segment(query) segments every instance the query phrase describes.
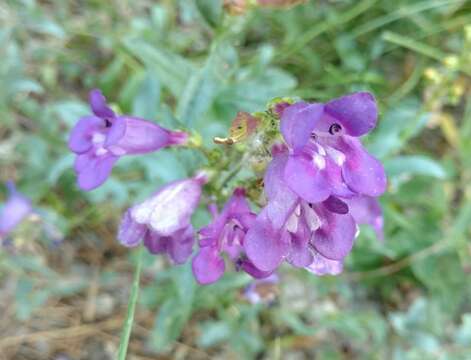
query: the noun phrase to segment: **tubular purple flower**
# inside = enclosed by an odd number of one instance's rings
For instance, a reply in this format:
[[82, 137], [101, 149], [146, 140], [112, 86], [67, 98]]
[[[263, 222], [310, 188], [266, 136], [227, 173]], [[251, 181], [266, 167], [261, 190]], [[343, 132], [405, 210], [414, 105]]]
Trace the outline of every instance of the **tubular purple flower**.
[[17, 226], [32, 212], [32, 208], [31, 201], [26, 197], [17, 191], [13, 182], [9, 181], [6, 185], [8, 190], [8, 196], [7, 200], [0, 211], [0, 239], [5, 237]]
[[192, 178], [172, 182], [166, 185], [145, 201], [128, 209], [124, 215], [118, 233], [118, 239], [124, 246], [133, 247], [143, 242], [147, 249], [153, 254], [166, 253], [177, 264], [184, 263], [191, 254], [194, 241], [194, 232], [191, 223], [191, 217], [199, 203], [203, 185], [208, 181], [205, 174], [201, 173]]
[[222, 255], [223, 252], [227, 253], [230, 259], [234, 261], [237, 269], [243, 270], [255, 277], [265, 277], [269, 275], [259, 270], [245, 258], [243, 248], [245, 235], [249, 227], [251, 226], [256, 215], [251, 212], [249, 205], [245, 198], [245, 190], [241, 188], [237, 188], [222, 210], [220, 214], [216, 214], [214, 221], [209, 225], [203, 228], [199, 232], [200, 238], [199, 242], [200, 246], [200, 250], [193, 259], [192, 266], [193, 272], [196, 279], [200, 284], [208, 284], [217, 281], [223, 274], [225, 270], [225, 264]]
[[321, 203], [309, 203], [298, 196], [289, 187], [284, 180], [284, 168], [289, 157], [285, 154], [277, 154], [269, 166], [265, 175], [265, 192], [269, 203], [264, 207], [247, 233], [244, 245], [248, 257], [256, 267], [262, 271], [268, 272], [273, 271], [285, 260], [296, 267], [307, 267], [320, 257], [315, 254], [331, 260], [340, 261], [349, 253], [352, 247], [356, 232], [356, 225], [354, 219], [348, 212], [347, 205], [342, 200], [332, 197]]
[[384, 192], [387, 184], [386, 177], [382, 164], [365, 150], [357, 137], [364, 135], [376, 126], [377, 118], [377, 106], [374, 98], [370, 93], [358, 92], [336, 99], [324, 104], [299, 102], [290, 106], [283, 111], [281, 118], [281, 131], [288, 146], [290, 154], [285, 167], [285, 180], [289, 187], [303, 199], [313, 203], [325, 201], [331, 196], [350, 197], [357, 195], [378, 196]]
[[113, 165], [121, 156], [147, 153], [155, 151], [168, 146], [185, 144], [189, 135], [184, 132], [167, 130], [153, 122], [135, 117], [124, 115], [116, 115], [107, 104], [105, 99], [100, 90], [95, 89], [90, 92], [89, 101], [93, 114], [80, 119], [71, 132], [68, 143], [70, 150], [77, 154], [74, 168], [77, 174], [79, 188], [86, 191], [91, 190], [101, 185], [110, 175]]

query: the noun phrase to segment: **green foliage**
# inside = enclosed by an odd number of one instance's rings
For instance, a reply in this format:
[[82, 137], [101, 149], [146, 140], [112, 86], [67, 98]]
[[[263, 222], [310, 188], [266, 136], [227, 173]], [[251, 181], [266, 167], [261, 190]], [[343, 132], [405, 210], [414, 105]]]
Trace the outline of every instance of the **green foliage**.
[[[305, 272], [282, 269], [278, 300], [270, 306], [248, 304], [242, 294], [250, 279], [244, 275], [229, 271], [219, 283], [200, 288], [191, 277], [190, 265], [169, 267], [159, 258], [145, 256], [139, 310], [153, 317], [145, 347], [151, 354], [174, 352], [181, 343], [224, 358], [307, 358], [334, 359], [468, 359], [471, 345], [470, 281], [471, 165], [471, 108], [469, 72], [471, 61], [471, 29], [470, 3], [462, 0], [400, 1], [373, 0], [328, 2], [312, 0], [306, 4], [283, 10], [255, 9], [238, 18], [225, 14], [221, 0], [79, 2], [7, 1], [0, 6], [0, 179], [15, 178], [21, 191], [33, 199], [43, 224], [53, 224], [46, 229], [29, 219], [14, 235], [15, 251], [0, 249], [0, 289], [13, 305], [15, 316], [8, 322], [22, 330], [47, 305], [73, 301], [87, 293], [97, 254], [101, 254], [99, 283], [102, 292], [130, 291], [129, 271], [113, 259], [124, 259], [113, 238], [122, 211], [133, 202], [143, 199], [163, 183], [187, 176], [206, 163], [198, 150], [175, 151], [171, 150], [120, 160], [106, 184], [89, 194], [80, 193], [74, 184], [73, 158], [66, 148], [67, 134], [80, 116], [87, 114], [86, 94], [91, 87], [100, 87], [117, 111], [152, 119], [163, 126], [198, 131], [206, 144], [212, 144], [212, 137], [225, 135], [237, 111], [258, 111], [274, 97], [285, 96], [321, 101], [355, 90], [374, 91], [382, 111], [377, 129], [365, 140], [370, 151], [384, 162], [389, 178], [389, 191], [382, 199], [385, 214], [386, 242], [378, 243], [370, 229], [363, 228], [343, 275], [318, 279]], [[210, 221], [203, 205], [193, 219], [199, 227]], [[117, 296], [122, 314], [126, 302]]]

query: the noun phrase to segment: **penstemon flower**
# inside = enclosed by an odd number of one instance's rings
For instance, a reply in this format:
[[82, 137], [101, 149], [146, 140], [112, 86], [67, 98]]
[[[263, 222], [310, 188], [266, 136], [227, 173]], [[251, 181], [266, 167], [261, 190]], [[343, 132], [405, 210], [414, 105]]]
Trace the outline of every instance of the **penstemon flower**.
[[384, 169], [380, 162], [368, 153], [363, 147], [358, 137], [366, 134], [376, 125], [377, 117], [377, 109], [375, 101], [370, 93], [355, 93], [332, 101], [325, 104], [315, 103], [311, 104], [299, 102], [285, 109], [281, 116], [281, 132], [291, 152], [285, 168], [285, 179], [289, 187], [305, 200], [311, 202], [318, 202], [326, 200], [330, 196], [351, 197], [356, 194], [376, 197], [384, 192], [387, 184]]
[[7, 201], [3, 205], [0, 211], [0, 239], [5, 237], [29, 215], [32, 211], [32, 205], [30, 200], [26, 197], [17, 191], [15, 186], [13, 182], [9, 181], [6, 185], [8, 190], [9, 195]]
[[356, 225], [353, 218], [344, 207], [332, 205], [329, 200], [318, 203], [308, 203], [289, 188], [284, 180], [284, 170], [288, 156], [284, 154], [279, 154], [274, 158], [265, 175], [265, 190], [268, 200], [268, 204], [261, 212], [246, 237], [246, 249], [249, 259], [259, 268], [264, 271], [274, 271], [284, 259], [296, 267], [307, 267], [314, 261], [314, 255], [318, 253], [325, 258], [333, 260], [342, 260], [351, 250], [356, 231]]
[[96, 89], [90, 92], [89, 100], [93, 115], [87, 116], [80, 119], [71, 132], [68, 145], [71, 151], [77, 154], [74, 167], [77, 177], [78, 185], [82, 190], [89, 191], [103, 184], [110, 175], [113, 165], [122, 156], [149, 153], [171, 145], [181, 145], [186, 143], [188, 135], [183, 132], [168, 130], [150, 121], [126, 115], [116, 115], [107, 104], [106, 100], [100, 91]]
[[259, 270], [254, 266], [245, 258], [244, 249], [244, 238], [249, 227], [250, 228], [256, 216], [251, 210], [245, 198], [245, 191], [241, 188], [237, 188], [222, 210], [221, 214], [216, 214], [214, 221], [209, 225], [203, 228], [199, 232], [200, 238], [199, 242], [200, 250], [194, 258], [192, 264], [193, 272], [197, 281], [201, 284], [208, 284], [216, 281], [223, 275], [225, 268], [224, 260], [221, 255], [223, 252], [227, 253], [230, 259], [234, 261], [238, 269], [242, 269], [256, 278], [265, 277], [271, 274]]
[[191, 223], [191, 217], [199, 203], [203, 186], [207, 179], [206, 175], [201, 173], [192, 178], [176, 181], [166, 185], [149, 198], [141, 203], [134, 206], [127, 210], [123, 217], [118, 234], [118, 239], [124, 246], [133, 247], [143, 242], [145, 247], [153, 254], [166, 253], [177, 264], [184, 263], [192, 252], [194, 241], [194, 232]]
[[371, 224], [382, 239], [382, 213], [375, 197], [383, 193], [386, 187], [386, 175], [380, 162], [365, 151], [357, 137], [366, 134], [376, 125], [377, 109], [373, 96], [368, 93], [355, 93], [323, 104], [299, 102], [291, 105], [276, 108], [276, 113], [281, 116], [281, 131], [287, 147], [278, 147], [265, 175], [265, 192], [268, 202], [246, 236], [246, 249], [249, 259], [259, 268], [265, 271], [273, 271], [284, 259], [296, 267], [302, 267], [319, 274], [341, 272], [343, 260], [351, 250], [357, 231], [357, 223]]

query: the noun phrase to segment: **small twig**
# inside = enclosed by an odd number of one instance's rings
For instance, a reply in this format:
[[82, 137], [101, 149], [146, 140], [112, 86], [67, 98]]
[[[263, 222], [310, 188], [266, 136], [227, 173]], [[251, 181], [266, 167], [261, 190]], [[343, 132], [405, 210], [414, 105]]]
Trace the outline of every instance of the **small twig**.
[[223, 189], [228, 182], [241, 170], [243, 166], [245, 161], [245, 157], [237, 164], [236, 164], [232, 170], [226, 174], [226, 175], [221, 181], [219, 187], [218, 185], [218, 190], [219, 190]]

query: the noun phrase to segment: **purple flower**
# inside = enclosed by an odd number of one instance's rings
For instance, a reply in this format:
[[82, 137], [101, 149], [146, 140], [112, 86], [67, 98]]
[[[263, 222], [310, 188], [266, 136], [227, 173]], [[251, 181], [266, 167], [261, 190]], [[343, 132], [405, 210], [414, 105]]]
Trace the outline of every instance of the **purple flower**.
[[364, 149], [358, 137], [366, 134], [375, 127], [377, 119], [377, 108], [373, 96], [368, 93], [355, 93], [331, 101], [325, 104], [299, 102], [289, 106], [285, 105], [276, 112], [281, 116], [281, 130], [286, 146], [274, 146], [273, 159], [267, 169], [264, 179], [266, 197], [268, 201], [247, 233], [244, 245], [248, 258], [259, 269], [266, 272], [273, 271], [284, 261], [319, 275], [336, 274], [342, 271], [344, 259], [350, 252], [358, 232], [358, 224], [370, 224], [382, 238], [382, 215], [380, 206], [375, 198], [386, 190], [386, 177], [382, 164]]
[[167, 253], [172, 260], [178, 264], [184, 263], [191, 254], [194, 241], [194, 232], [191, 223], [191, 217], [199, 202], [202, 190], [202, 185], [208, 180], [204, 174], [199, 174], [192, 178], [176, 181], [166, 185], [149, 198], [141, 203], [134, 206], [127, 210], [123, 217], [118, 234], [118, 239], [124, 246], [133, 247], [143, 243], [152, 254]]
[[235, 262], [238, 269], [242, 269], [251, 275], [258, 278], [270, 275], [256, 268], [245, 256], [243, 249], [245, 235], [248, 229], [252, 224], [256, 215], [251, 212], [249, 205], [245, 198], [245, 190], [237, 187], [220, 214], [215, 213], [215, 218], [213, 222], [199, 231], [200, 239], [199, 241], [200, 249], [197, 255], [193, 258], [192, 267], [196, 280], [201, 284], [208, 284], [217, 281], [223, 274], [225, 270], [225, 264], [222, 254], [224, 252], [228, 254], [229, 258]]
[[296, 267], [309, 267], [313, 262], [321, 257], [331, 260], [340, 261], [350, 252], [356, 233], [356, 225], [352, 216], [345, 209], [347, 205], [337, 198], [328, 198], [323, 202], [309, 203], [292, 191], [285, 180], [285, 167], [290, 157], [282, 153], [275, 156], [268, 168], [264, 178], [266, 195], [269, 203], [264, 207], [247, 233], [244, 245], [248, 257], [256, 267], [262, 271], [268, 272], [273, 271], [285, 260]]
[[9, 194], [8, 198], [6, 202], [3, 206], [0, 212], [0, 239], [4, 237], [8, 234], [32, 212], [32, 206], [30, 200], [16, 190], [13, 182], [8, 182], [6, 184]]
[[315, 203], [324, 201], [331, 196], [342, 197], [351, 197], [355, 195], [362, 195], [376, 197], [380, 195], [385, 191], [387, 183], [386, 176], [382, 164], [364, 149], [358, 137], [366, 134], [375, 127], [377, 119], [377, 106], [374, 98], [370, 93], [361, 92], [351, 94], [331, 101], [325, 104], [299, 102], [288, 107], [282, 112], [281, 121], [281, 131], [289, 148], [290, 154], [286, 164], [284, 178], [289, 187], [302, 198], [308, 202]]
[[124, 115], [116, 115], [107, 104], [105, 99], [100, 90], [95, 89], [90, 92], [89, 101], [93, 114], [80, 119], [71, 132], [68, 145], [71, 151], [77, 154], [74, 168], [77, 174], [79, 187], [86, 191], [94, 189], [104, 183], [110, 174], [114, 163], [123, 155], [150, 153], [164, 147], [186, 143], [188, 135], [183, 132], [171, 131], [161, 127], [155, 123], [135, 117]]

